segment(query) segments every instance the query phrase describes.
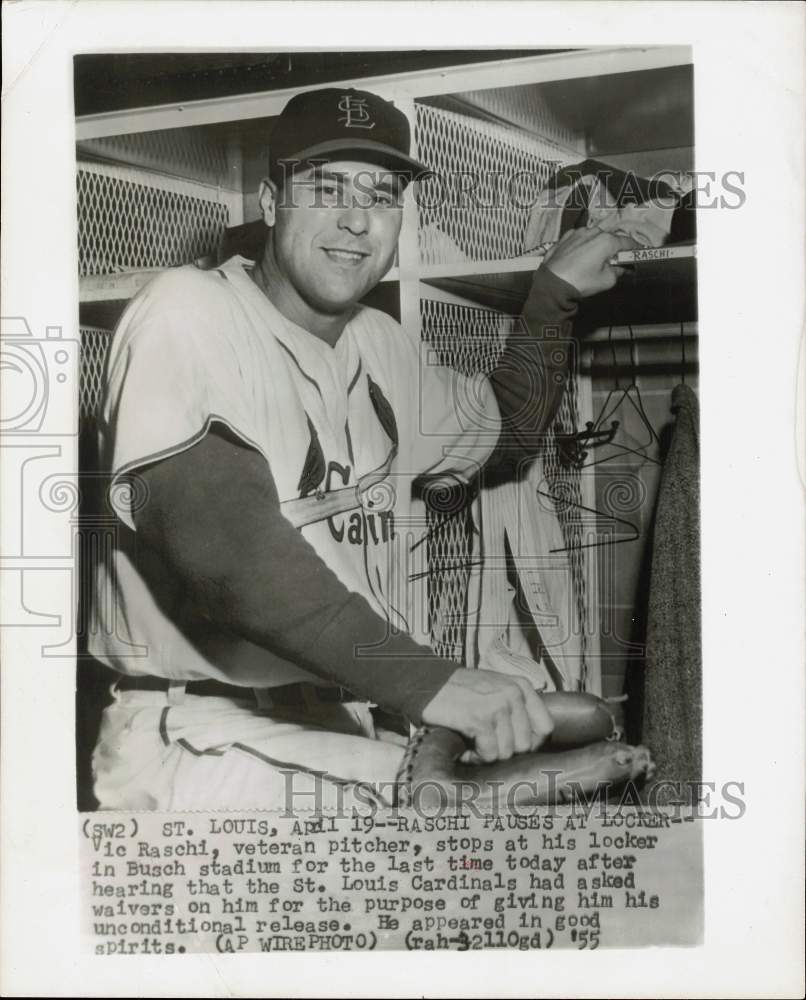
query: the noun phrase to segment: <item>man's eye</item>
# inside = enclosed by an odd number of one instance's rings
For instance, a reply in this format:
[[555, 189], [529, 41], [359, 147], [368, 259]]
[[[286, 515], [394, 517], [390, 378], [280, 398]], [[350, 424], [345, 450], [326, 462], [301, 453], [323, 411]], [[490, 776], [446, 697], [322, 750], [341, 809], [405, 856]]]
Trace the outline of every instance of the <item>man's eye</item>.
[[390, 192], [376, 192], [374, 196], [374, 202], [377, 207], [386, 208], [396, 208], [400, 206], [400, 200], [397, 194]]
[[320, 181], [314, 185], [315, 196], [317, 200], [325, 203], [329, 203], [338, 199], [340, 190], [338, 184], [332, 182]]

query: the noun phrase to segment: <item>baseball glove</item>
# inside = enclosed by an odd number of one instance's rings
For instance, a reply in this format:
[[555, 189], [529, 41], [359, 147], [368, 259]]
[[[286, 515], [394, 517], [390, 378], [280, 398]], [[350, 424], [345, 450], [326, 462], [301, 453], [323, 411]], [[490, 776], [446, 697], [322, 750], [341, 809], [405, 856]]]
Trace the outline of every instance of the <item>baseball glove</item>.
[[470, 763], [463, 760], [469, 747], [460, 733], [442, 728], [420, 727], [410, 740], [398, 777], [398, 804], [427, 809], [473, 803], [476, 807], [546, 805], [569, 801], [574, 794], [591, 794], [603, 785], [610, 787], [632, 780], [651, 777], [655, 768], [645, 747], [631, 747], [614, 740], [614, 720], [606, 702], [590, 694], [569, 692], [549, 692], [541, 696], [554, 722], [554, 730], [548, 744], [537, 752], [517, 755], [506, 761]]

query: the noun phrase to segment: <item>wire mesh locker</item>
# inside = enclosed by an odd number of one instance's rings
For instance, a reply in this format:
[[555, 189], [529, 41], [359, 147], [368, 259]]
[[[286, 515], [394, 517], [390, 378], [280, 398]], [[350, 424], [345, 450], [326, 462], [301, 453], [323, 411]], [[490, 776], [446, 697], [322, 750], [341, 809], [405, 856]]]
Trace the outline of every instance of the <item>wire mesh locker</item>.
[[552, 173], [571, 158], [572, 154], [550, 141], [512, 126], [475, 118], [438, 107], [417, 103], [415, 134], [418, 158], [434, 173], [420, 182], [417, 195], [420, 216], [419, 241], [422, 265], [441, 265], [471, 261], [503, 260], [523, 255], [527, 223], [538, 194]]
[[219, 190], [196, 182], [167, 177], [135, 168], [113, 164], [79, 162], [77, 176], [79, 253], [79, 275], [107, 274], [129, 269], [172, 266], [185, 263], [213, 252], [230, 220], [230, 205]]
[[80, 354], [79, 414], [81, 421], [85, 422], [97, 418], [103, 387], [103, 374], [106, 355], [111, 337], [110, 331], [96, 327], [81, 325], [80, 330], [81, 347]]
[[229, 140], [229, 132], [211, 127], [164, 129], [84, 139], [77, 144], [79, 159], [101, 161], [122, 164], [163, 175], [218, 187], [241, 189], [239, 169], [232, 156], [233, 145]]
[[515, 128], [538, 139], [545, 149], [548, 159], [576, 157], [585, 152], [584, 137], [551, 107], [539, 85], [528, 84], [517, 86], [498, 87], [453, 94], [448, 100], [461, 112], [477, 117], [482, 115]]

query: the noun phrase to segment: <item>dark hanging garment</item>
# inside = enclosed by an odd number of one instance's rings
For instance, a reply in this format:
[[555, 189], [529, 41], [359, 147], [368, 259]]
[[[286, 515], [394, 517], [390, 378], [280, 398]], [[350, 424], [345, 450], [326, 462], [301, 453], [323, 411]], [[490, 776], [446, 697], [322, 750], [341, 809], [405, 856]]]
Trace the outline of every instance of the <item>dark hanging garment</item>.
[[[701, 780], [702, 727], [699, 436], [698, 397], [683, 383], [672, 391], [672, 411], [677, 417], [661, 478], [655, 515], [647, 627], [643, 741], [650, 749], [657, 766], [654, 784], [663, 781], [687, 782]], [[658, 803], [679, 799], [677, 792], [658, 790]]]

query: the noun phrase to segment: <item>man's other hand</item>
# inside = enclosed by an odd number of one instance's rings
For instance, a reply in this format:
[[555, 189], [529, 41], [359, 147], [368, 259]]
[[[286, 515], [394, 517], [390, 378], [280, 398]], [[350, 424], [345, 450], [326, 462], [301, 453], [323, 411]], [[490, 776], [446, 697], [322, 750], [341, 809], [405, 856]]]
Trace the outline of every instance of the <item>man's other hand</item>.
[[612, 288], [625, 269], [608, 263], [619, 251], [639, 248], [639, 244], [628, 237], [613, 235], [593, 226], [593, 228], [569, 230], [546, 255], [542, 266], [547, 267], [556, 275], [576, 288], [581, 299]]
[[423, 724], [454, 729], [474, 743], [475, 752], [483, 762], [509, 759], [513, 754], [533, 751], [544, 742], [553, 730], [553, 723], [542, 701], [526, 679], [479, 669], [457, 669], [422, 712]]

